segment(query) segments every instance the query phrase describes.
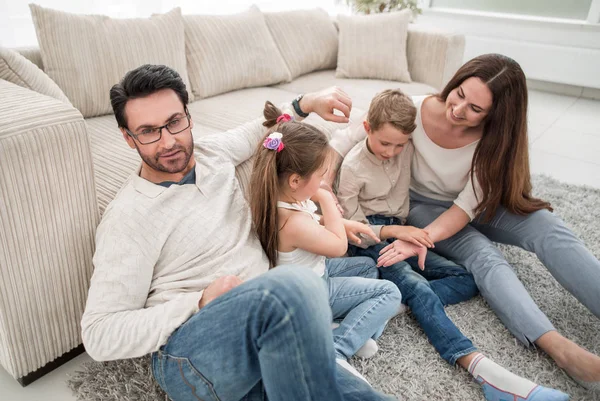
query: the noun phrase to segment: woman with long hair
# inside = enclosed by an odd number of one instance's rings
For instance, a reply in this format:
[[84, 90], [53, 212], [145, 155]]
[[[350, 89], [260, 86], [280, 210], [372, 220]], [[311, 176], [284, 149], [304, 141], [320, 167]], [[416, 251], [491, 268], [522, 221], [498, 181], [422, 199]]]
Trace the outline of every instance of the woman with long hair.
[[[557, 281], [600, 318], [600, 262], [552, 211], [550, 203], [533, 197], [529, 166], [527, 127], [527, 89], [525, 75], [517, 62], [508, 57], [497, 54], [487, 54], [472, 59], [462, 66], [438, 95], [413, 97], [417, 110], [416, 129], [411, 136], [415, 150], [412, 161], [410, 212], [407, 224], [427, 229], [437, 252], [464, 266], [473, 274], [482, 295], [511, 332], [525, 345], [535, 344], [546, 352], [572, 377], [586, 388], [600, 390], [600, 358], [559, 334], [552, 324], [532, 299], [494, 242], [514, 245], [535, 253]], [[347, 130], [348, 135], [337, 135], [331, 144], [342, 155], [366, 135], [353, 128]], [[398, 253], [403, 244], [397, 242], [386, 249], [380, 260], [385, 267], [403, 259]]]

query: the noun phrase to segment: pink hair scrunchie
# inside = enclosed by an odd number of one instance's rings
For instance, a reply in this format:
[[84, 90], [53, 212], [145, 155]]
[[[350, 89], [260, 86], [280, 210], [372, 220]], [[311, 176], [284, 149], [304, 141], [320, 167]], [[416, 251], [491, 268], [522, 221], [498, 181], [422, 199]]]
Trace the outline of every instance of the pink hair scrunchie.
[[295, 118], [291, 115], [286, 113], [284, 113], [277, 118], [276, 123], [284, 122], [288, 122], [293, 120]]

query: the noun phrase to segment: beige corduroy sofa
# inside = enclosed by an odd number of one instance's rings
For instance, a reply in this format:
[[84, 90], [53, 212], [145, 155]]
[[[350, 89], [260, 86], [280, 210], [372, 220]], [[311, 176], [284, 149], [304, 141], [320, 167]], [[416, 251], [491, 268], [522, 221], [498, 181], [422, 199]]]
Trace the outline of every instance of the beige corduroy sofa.
[[[105, 208], [125, 180], [140, 162], [137, 152], [126, 146], [112, 114], [83, 118], [81, 110], [70, 105], [71, 98], [52, 88], [41, 91], [33, 78], [15, 70], [13, 61], [0, 64], [0, 112], [0, 364], [24, 385], [81, 351], [80, 321], [93, 268], [92, 263], [95, 229]], [[226, 131], [260, 117], [265, 99], [278, 104], [289, 101], [299, 94], [337, 85], [352, 96], [354, 104], [354, 116], [366, 109], [372, 96], [380, 90], [397, 87], [412, 95], [437, 92], [463, 61], [464, 38], [459, 35], [423, 29], [411, 24], [406, 42], [406, 56], [412, 83], [373, 79], [336, 79], [336, 57], [323, 70], [309, 71], [282, 83], [241, 88], [216, 95], [198, 96], [188, 107], [195, 122], [194, 137], [212, 134], [228, 135]], [[46, 62], [53, 63], [53, 54], [45, 54], [36, 48], [4, 50], [4, 54], [21, 55], [37, 66], [32, 73], [42, 80], [53, 74], [47, 69]], [[318, 10], [266, 16], [265, 21], [283, 21], [285, 28], [295, 28], [284, 19], [291, 17], [312, 22]], [[329, 132], [336, 126], [311, 115], [308, 120]], [[246, 182], [251, 164], [247, 162], [238, 168], [241, 180]], [[335, 38], [330, 51], [335, 57], [338, 45]], [[194, 74], [187, 54], [187, 71], [190, 77]], [[243, 63], [244, 56], [240, 55], [230, 63]], [[335, 22], [326, 17], [337, 36]], [[268, 24], [271, 34], [275, 35], [276, 27]], [[44, 32], [38, 25], [38, 41]], [[193, 40], [186, 31], [186, 41]], [[295, 68], [286, 60], [291, 71]], [[81, 72], [71, 71], [74, 77]], [[320, 43], [308, 38], [316, 46]]]

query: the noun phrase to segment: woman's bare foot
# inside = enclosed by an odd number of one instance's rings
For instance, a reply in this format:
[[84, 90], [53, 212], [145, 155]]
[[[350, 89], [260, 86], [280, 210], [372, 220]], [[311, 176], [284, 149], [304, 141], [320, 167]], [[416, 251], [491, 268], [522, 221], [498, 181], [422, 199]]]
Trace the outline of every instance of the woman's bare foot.
[[541, 336], [535, 343], [554, 359], [558, 366], [565, 370], [570, 376], [581, 381], [588, 382], [600, 382], [600, 357], [582, 348], [572, 341], [564, 337], [555, 331], [550, 331]]

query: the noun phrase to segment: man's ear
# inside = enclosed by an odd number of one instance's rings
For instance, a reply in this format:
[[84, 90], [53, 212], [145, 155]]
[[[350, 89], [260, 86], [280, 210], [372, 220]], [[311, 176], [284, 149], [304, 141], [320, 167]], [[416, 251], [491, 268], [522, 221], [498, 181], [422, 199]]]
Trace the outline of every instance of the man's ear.
[[302, 180], [301, 176], [295, 173], [292, 173], [288, 178], [288, 184], [292, 191], [296, 191], [300, 187]]
[[136, 149], [135, 143], [133, 138], [129, 135], [125, 129], [126, 128], [121, 127], [119, 128], [125, 140], [132, 149]]
[[371, 127], [368, 121], [365, 119], [363, 122], [363, 126], [367, 134], [371, 134]]

